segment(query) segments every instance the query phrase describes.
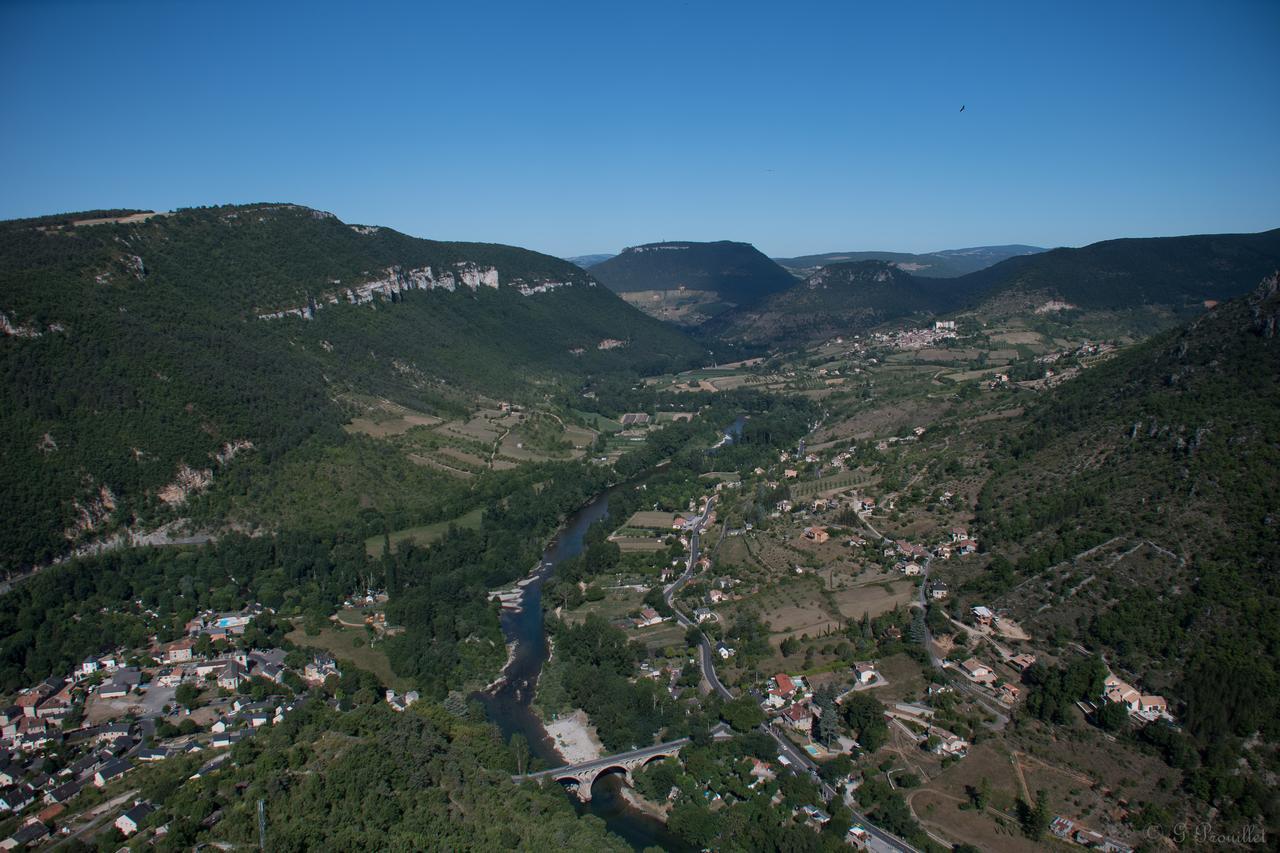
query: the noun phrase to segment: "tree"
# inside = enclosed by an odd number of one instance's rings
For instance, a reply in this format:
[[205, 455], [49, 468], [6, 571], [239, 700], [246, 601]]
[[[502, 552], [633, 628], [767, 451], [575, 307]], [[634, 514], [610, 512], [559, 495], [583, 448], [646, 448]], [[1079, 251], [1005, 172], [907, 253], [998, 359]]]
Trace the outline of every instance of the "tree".
[[1017, 813], [1021, 829], [1026, 836], [1033, 840], [1039, 840], [1048, 828], [1051, 815], [1048, 804], [1046, 791], [1038, 790], [1036, 794], [1035, 805], [1029, 804], [1020, 798], [1017, 803]]
[[1096, 718], [1100, 727], [1107, 731], [1114, 732], [1119, 732], [1127, 729], [1129, 716], [1127, 707], [1122, 703], [1110, 701], [1105, 701], [1098, 709]]
[[516, 766], [517, 773], [523, 775], [526, 771], [530, 755], [529, 745], [526, 737], [521, 732], [517, 732], [512, 735], [510, 743], [510, 747]]
[[175, 691], [175, 701], [187, 708], [188, 710], [192, 710], [197, 707], [201, 691], [196, 685], [185, 682], [178, 685]]
[[744, 733], [752, 730], [763, 723], [765, 718], [763, 713], [753, 698], [749, 695], [744, 695], [724, 703], [721, 709], [721, 716], [735, 731]]
[[852, 693], [843, 706], [843, 716], [861, 747], [868, 752], [875, 752], [888, 738], [888, 729], [884, 717], [884, 706], [867, 692]]

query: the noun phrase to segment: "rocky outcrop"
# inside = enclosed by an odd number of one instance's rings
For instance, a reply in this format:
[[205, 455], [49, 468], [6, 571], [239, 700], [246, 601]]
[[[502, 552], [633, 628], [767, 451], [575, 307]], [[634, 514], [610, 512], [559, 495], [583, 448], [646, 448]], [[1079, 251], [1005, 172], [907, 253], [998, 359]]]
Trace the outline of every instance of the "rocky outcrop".
[[[405, 270], [398, 266], [387, 267], [378, 278], [348, 288], [329, 291], [303, 305], [258, 315], [259, 319], [274, 320], [292, 316], [310, 320], [314, 318], [316, 311], [327, 305], [339, 304], [344, 301], [354, 305], [369, 304], [378, 299], [394, 302], [402, 294], [409, 291], [441, 289], [452, 292], [464, 287], [474, 291], [484, 288], [499, 289], [500, 277], [498, 270], [491, 266], [484, 267], [468, 262], [457, 262], [453, 268], [436, 271], [429, 266]], [[525, 296], [550, 292], [559, 288], [574, 286], [572, 281], [528, 281], [522, 278], [514, 278], [507, 284]], [[592, 281], [586, 286], [595, 286]]]
[[179, 467], [173, 482], [159, 490], [157, 497], [165, 503], [171, 506], [177, 506], [185, 503], [189, 496], [203, 491], [211, 484], [213, 473], [211, 469], [195, 469], [183, 462]]

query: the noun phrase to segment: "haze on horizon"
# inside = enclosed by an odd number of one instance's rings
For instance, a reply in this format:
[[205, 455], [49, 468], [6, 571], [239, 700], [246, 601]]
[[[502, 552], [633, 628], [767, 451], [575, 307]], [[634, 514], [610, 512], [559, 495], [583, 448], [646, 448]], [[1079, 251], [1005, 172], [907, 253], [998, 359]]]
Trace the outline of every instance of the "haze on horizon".
[[567, 257], [665, 239], [750, 241], [772, 257], [842, 250], [930, 251], [987, 244], [1078, 245], [1114, 237], [1257, 231], [1280, 226], [1280, 105], [1279, 4], [1083, 4], [1037, 9], [1013, 3], [966, 7], [938, 2], [893, 10], [853, 3], [802, 3], [782, 12], [768, 4], [442, 4], [380, 6], [374, 15], [334, 4], [212, 7], [167, 4], [15, 3], [0, 6], [0, 72], [5, 82], [0, 141], [0, 219], [105, 207], [168, 208], [261, 200], [290, 201], [328, 210], [349, 222], [387, 225], [420, 237], [512, 243]]

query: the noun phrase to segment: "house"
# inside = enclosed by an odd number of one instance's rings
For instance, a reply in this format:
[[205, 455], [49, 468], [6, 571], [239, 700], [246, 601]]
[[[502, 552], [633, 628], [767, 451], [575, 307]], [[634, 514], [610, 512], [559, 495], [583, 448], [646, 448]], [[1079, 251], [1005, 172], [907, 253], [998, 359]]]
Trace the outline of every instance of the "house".
[[133, 765], [128, 759], [120, 758], [114, 758], [104, 763], [96, 772], [94, 776], [94, 783], [96, 787], [103, 788], [112, 781], [121, 777], [132, 769]]
[[723, 660], [727, 660], [736, 654], [734, 649], [722, 643], [718, 643], [716, 647], [716, 652]]
[[73, 685], [67, 684], [64, 688], [42, 702], [36, 710], [36, 717], [42, 719], [53, 718], [58, 719], [65, 717], [71, 710], [71, 690]]
[[990, 609], [985, 606], [980, 605], [972, 607], [971, 612], [977, 622], [983, 626], [990, 626], [998, 619]]
[[829, 539], [829, 534], [824, 528], [815, 526], [805, 528], [803, 532], [804, 536], [818, 544], [826, 543]]
[[86, 783], [84, 780], [72, 780], [55, 787], [46, 793], [43, 798], [46, 803], [57, 804], [63, 803], [71, 799], [82, 790]]
[[922, 573], [922, 568], [918, 563], [912, 562], [908, 562], [903, 565], [902, 570], [903, 574], [910, 577], [918, 576]]
[[341, 676], [341, 672], [333, 658], [322, 655], [318, 655], [305, 665], [303, 672], [303, 680], [308, 684], [314, 686], [322, 684], [331, 675]]
[[168, 687], [175, 687], [182, 683], [192, 671], [188, 669], [180, 666], [174, 666], [160, 670], [156, 678], [157, 683], [161, 686]]
[[186, 637], [175, 641], [167, 645], [164, 650], [165, 660], [170, 663], [178, 663], [190, 661], [193, 657], [196, 640], [190, 637]]
[[945, 581], [936, 579], [930, 581], [927, 588], [929, 597], [934, 600], [943, 600], [947, 598], [949, 594], [949, 588]]
[[979, 683], [990, 684], [997, 680], [994, 672], [991, 668], [972, 657], [962, 662], [959, 666], [962, 672], [971, 680]]
[[103, 743], [128, 738], [131, 731], [131, 725], [126, 722], [107, 724], [99, 728], [95, 734], [95, 738], [99, 743]]
[[169, 757], [168, 750], [161, 748], [144, 748], [139, 750], [136, 756], [139, 761], [151, 763], [164, 760]]
[[9, 850], [30, 846], [50, 835], [46, 825], [36, 820], [32, 820], [18, 829], [8, 837], [0, 841], [0, 849]]
[[769, 762], [752, 756], [750, 759], [752, 766], [749, 774], [757, 780], [770, 780], [776, 778], [776, 774]]
[[806, 816], [808, 821], [818, 826], [824, 826], [831, 821], [830, 815], [820, 808], [813, 805], [805, 805], [801, 810]]
[[241, 664], [231, 659], [225, 663], [221, 673], [217, 675], [216, 682], [220, 688], [232, 691], [236, 690], [239, 686], [241, 682], [247, 678], [247, 674]]
[[1005, 683], [1000, 686], [1001, 696], [1001, 701], [1011, 705], [1015, 703], [1021, 696], [1021, 688], [1011, 683]]
[[1139, 711], [1153, 716], [1160, 716], [1168, 714], [1168, 706], [1167, 702], [1163, 697], [1156, 695], [1141, 695], [1139, 702]]
[[852, 824], [846, 834], [846, 842], [856, 849], [865, 849], [870, 837], [868, 832], [861, 824]]
[[699, 623], [718, 620], [716, 614], [708, 608], [696, 608], [693, 613], [695, 621]]
[[959, 542], [968, 539], [968, 534], [966, 529], [961, 527], [953, 527], [950, 532], [951, 542]]
[[146, 802], [139, 802], [115, 820], [115, 826], [126, 838], [138, 831], [149, 816], [156, 811], [156, 807]]
[[775, 506], [778, 512], [787, 513], [792, 512], [793, 506], [792, 501], [783, 499], [777, 502]]
[[254, 671], [254, 675], [268, 680], [278, 684], [283, 683], [286, 669], [282, 664], [277, 664], [268, 662], [259, 665]]
[[137, 687], [141, 682], [141, 674], [137, 667], [123, 667], [116, 670], [109, 680], [99, 688], [99, 695], [103, 698], [121, 698]]
[[813, 718], [812, 712], [807, 705], [796, 703], [783, 711], [782, 716], [788, 725], [798, 731], [810, 732], [812, 728]]
[[773, 679], [775, 683], [778, 695], [785, 697], [789, 697], [795, 692], [796, 688], [795, 682], [785, 673], [778, 673]]
[[858, 507], [860, 512], [868, 513], [874, 511], [876, 507], [876, 499], [869, 497], [863, 497], [858, 500]]
[[1026, 653], [1021, 653], [1010, 658], [1008, 662], [1020, 671], [1026, 671], [1036, 660], [1036, 656]]
[[938, 743], [934, 748], [935, 753], [945, 756], [958, 756], [963, 757], [967, 752], [970, 743], [956, 735], [939, 730], [930, 732], [940, 738]]
[[970, 539], [966, 539], [955, 543], [955, 552], [961, 555], [971, 554], [977, 552], [977, 541]]
[[857, 683], [861, 685], [866, 685], [875, 682], [879, 677], [873, 663], [858, 663], [853, 666], [853, 670]]
[[416, 691], [410, 691], [401, 696], [397, 695], [394, 690], [388, 689], [385, 695], [387, 703], [394, 711], [401, 712], [405, 711], [408, 707], [417, 702], [421, 695]]
[[646, 607], [640, 611], [640, 615], [635, 624], [638, 627], [647, 627], [661, 623], [663, 619], [652, 607]]
[[784, 469], [784, 479], [794, 479], [798, 477], [798, 471], [794, 469]]
[[0, 793], [0, 811], [18, 812], [30, 805], [35, 800], [35, 793], [30, 785], [24, 784], [8, 788]]
[[707, 596], [712, 604], [722, 603], [730, 597], [722, 590], [717, 589], [712, 589]]
[[1114, 675], [1108, 675], [1104, 684], [1104, 697], [1109, 701], [1125, 705], [1131, 713], [1140, 711], [1142, 695], [1134, 688]]
[[101, 667], [100, 663], [95, 658], [89, 657], [84, 660], [79, 666], [76, 671], [79, 677], [84, 678], [92, 675], [99, 671]]

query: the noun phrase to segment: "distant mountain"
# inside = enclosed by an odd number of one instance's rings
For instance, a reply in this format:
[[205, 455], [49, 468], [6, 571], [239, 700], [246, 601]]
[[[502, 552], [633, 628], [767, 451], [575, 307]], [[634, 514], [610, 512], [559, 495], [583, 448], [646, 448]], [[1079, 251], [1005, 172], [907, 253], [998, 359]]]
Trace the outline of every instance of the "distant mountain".
[[619, 255], [591, 267], [591, 273], [604, 284], [650, 315], [685, 325], [696, 325], [732, 307], [754, 305], [770, 295], [794, 285], [795, 277], [749, 244], [729, 241], [705, 242], [668, 241], [625, 248]]
[[420, 240], [385, 228], [345, 224], [329, 214], [294, 205], [261, 204], [184, 210], [171, 214], [112, 212], [0, 223], [0, 513], [10, 521], [0, 528], [0, 569], [12, 569], [56, 556], [75, 543], [138, 519], [164, 518], [166, 507], [211, 478], [236, 477], [232, 456], [274, 461], [308, 443], [341, 443], [352, 399], [384, 399], [427, 413], [465, 412], [478, 394], [533, 400], [601, 371], [643, 373], [696, 365], [705, 350], [676, 329], [642, 315], [579, 268], [562, 260], [506, 245]]
[[926, 315], [945, 312], [962, 304], [961, 293], [952, 282], [913, 276], [884, 260], [864, 260], [831, 264], [820, 268], [802, 282], [771, 297], [757, 307], [729, 312], [708, 322], [704, 330], [709, 336], [718, 334], [755, 343], [772, 343], [813, 340], [868, 330], [886, 321], [914, 314]]
[[1076, 249], [1063, 248], [1007, 259], [988, 268], [951, 279], [910, 275], [889, 261], [841, 262], [820, 268], [802, 282], [756, 306], [725, 313], [708, 324], [706, 331], [737, 341], [783, 345], [835, 334], [861, 332], [888, 320], [970, 311], [981, 319], [1018, 314], [1112, 316], [1118, 327], [1145, 335], [1203, 311], [1206, 303], [1236, 297], [1280, 265], [1280, 229], [1261, 233], [1111, 240]]
[[601, 253], [599, 254], [590, 254], [565, 258], [570, 262], [584, 269], [587, 269], [600, 263], [616, 256], [614, 253]]
[[818, 268], [837, 263], [867, 260], [887, 261], [905, 272], [922, 277], [951, 278], [984, 269], [1009, 258], [1045, 252], [1044, 248], [1016, 244], [1001, 246], [989, 246], [946, 250], [922, 254], [873, 251], [839, 252], [803, 256], [792, 258], [774, 258], [778, 263], [801, 277], [806, 277]]

